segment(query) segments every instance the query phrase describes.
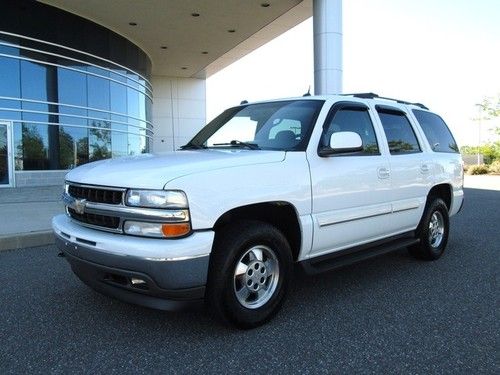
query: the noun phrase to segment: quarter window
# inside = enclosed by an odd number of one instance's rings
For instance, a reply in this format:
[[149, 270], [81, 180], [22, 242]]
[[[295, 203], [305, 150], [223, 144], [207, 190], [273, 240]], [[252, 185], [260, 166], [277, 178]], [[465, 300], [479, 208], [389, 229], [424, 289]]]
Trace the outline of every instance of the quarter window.
[[331, 135], [337, 132], [355, 132], [361, 137], [363, 144], [363, 151], [354, 154], [357, 155], [368, 155], [379, 154], [379, 150], [377, 141], [373, 126], [367, 108], [361, 107], [350, 107], [348, 108], [342, 108], [336, 111], [331, 120], [327, 124], [323, 132], [321, 147], [329, 147]]
[[390, 153], [394, 155], [420, 152], [421, 150], [411, 124], [404, 113], [398, 111], [384, 110], [378, 109], [378, 113], [384, 129], [388, 143]]
[[435, 114], [430, 112], [419, 110], [412, 110], [426, 136], [432, 149], [436, 152], [453, 153], [458, 153], [459, 151], [457, 144], [446, 124], [442, 118]]

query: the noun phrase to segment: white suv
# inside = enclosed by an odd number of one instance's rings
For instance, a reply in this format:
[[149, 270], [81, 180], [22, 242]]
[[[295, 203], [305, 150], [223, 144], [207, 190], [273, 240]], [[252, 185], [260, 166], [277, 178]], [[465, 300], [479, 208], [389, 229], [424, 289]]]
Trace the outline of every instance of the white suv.
[[442, 255], [448, 240], [449, 218], [461, 209], [463, 202], [463, 163], [453, 136], [442, 119], [422, 105], [378, 97], [374, 94], [349, 95], [308, 97], [244, 104], [227, 110], [202, 129], [191, 141], [176, 152], [160, 155], [145, 155], [94, 162], [74, 169], [67, 174], [64, 197], [67, 213], [52, 219], [56, 242], [80, 279], [98, 291], [126, 301], [160, 309], [172, 310], [206, 302], [218, 316], [240, 327], [254, 327], [268, 320], [280, 309], [292, 278], [293, 264], [297, 263], [310, 273], [327, 270], [406, 246], [413, 256], [433, 261]]

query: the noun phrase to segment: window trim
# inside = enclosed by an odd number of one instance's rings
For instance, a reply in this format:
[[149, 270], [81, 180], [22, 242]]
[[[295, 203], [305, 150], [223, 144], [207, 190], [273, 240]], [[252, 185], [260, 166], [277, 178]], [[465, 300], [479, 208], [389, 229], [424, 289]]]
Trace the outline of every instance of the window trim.
[[[380, 156], [381, 154], [380, 144], [375, 127], [373, 120], [369, 113], [370, 109], [366, 104], [358, 102], [348, 101], [340, 101], [333, 104], [328, 113], [324, 122], [322, 126], [322, 130], [317, 149], [317, 155], [323, 158], [326, 157], [334, 157], [357, 156], [367, 157], [368, 156]], [[348, 109], [367, 111], [370, 120], [377, 145], [378, 151], [377, 153], [367, 153], [364, 151], [348, 152], [342, 153], [338, 153], [326, 155], [322, 154], [322, 150], [326, 148], [321, 145], [321, 141], [325, 132], [327, 126], [336, 114], [338, 111]]]
[[[387, 147], [390, 156], [410, 155], [414, 154], [423, 153], [423, 150], [421, 142], [418, 137], [413, 124], [409, 117], [407, 112], [399, 108], [385, 105], [376, 105], [375, 108], [387, 142]], [[391, 152], [389, 144], [389, 140], [381, 117], [380, 118], [380, 113], [396, 115], [405, 117], [408, 123], [417, 143], [419, 150], [417, 151], [402, 151], [395, 153]]]

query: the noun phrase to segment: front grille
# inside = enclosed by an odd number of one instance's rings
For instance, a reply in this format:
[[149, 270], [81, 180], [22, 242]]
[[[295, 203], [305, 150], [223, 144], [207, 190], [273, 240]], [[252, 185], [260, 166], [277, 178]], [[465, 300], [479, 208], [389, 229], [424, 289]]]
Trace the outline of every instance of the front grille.
[[99, 203], [112, 204], [119, 204], [122, 202], [122, 198], [123, 192], [121, 191], [101, 189], [97, 188], [89, 187], [85, 187], [73, 185], [69, 185], [68, 190], [68, 194], [75, 198], [80, 199], [86, 199], [87, 201]]
[[87, 213], [81, 214], [77, 213], [76, 211], [69, 207], [68, 208], [68, 212], [71, 218], [80, 222], [96, 226], [99, 226], [112, 229], [118, 229], [120, 222], [120, 218], [118, 217]]

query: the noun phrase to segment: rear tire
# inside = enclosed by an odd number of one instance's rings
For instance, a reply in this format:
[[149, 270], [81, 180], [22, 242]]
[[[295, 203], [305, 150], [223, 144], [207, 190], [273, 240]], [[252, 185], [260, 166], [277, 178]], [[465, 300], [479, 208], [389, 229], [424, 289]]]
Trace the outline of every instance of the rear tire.
[[440, 258], [444, 252], [447, 244], [449, 233], [449, 215], [447, 206], [443, 200], [432, 196], [428, 201], [420, 223], [417, 229], [417, 237], [421, 241], [417, 244], [409, 247], [410, 254], [419, 259], [428, 260], [436, 260]]
[[211, 310], [217, 317], [242, 329], [249, 329], [263, 324], [272, 318], [280, 309], [285, 299], [291, 279], [292, 269], [292, 259], [290, 246], [282, 233], [272, 225], [263, 222], [247, 220], [238, 222], [224, 227], [217, 231], [213, 252], [211, 256], [207, 287], [207, 301]]

